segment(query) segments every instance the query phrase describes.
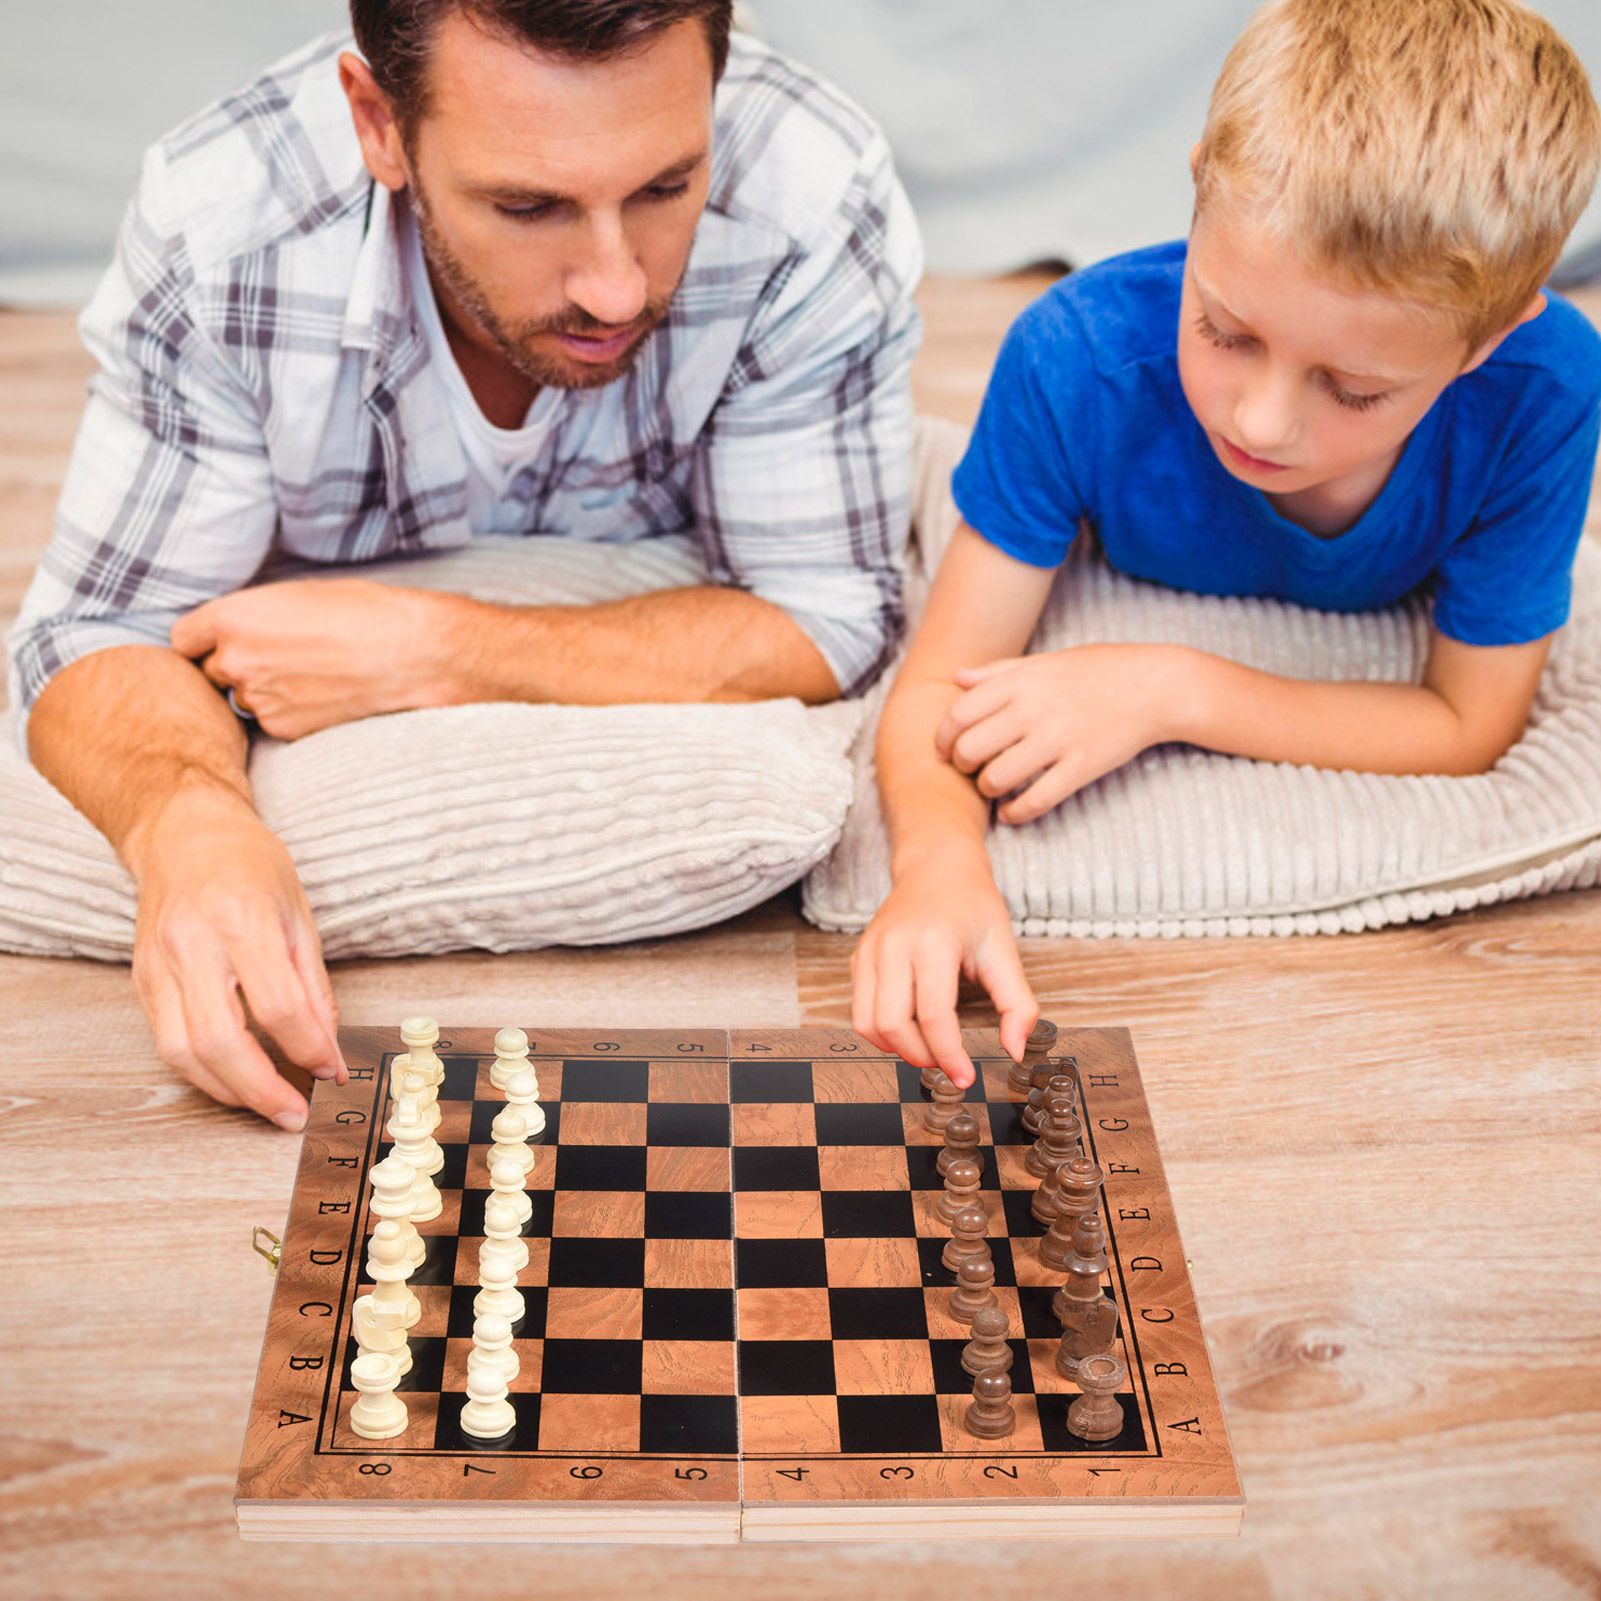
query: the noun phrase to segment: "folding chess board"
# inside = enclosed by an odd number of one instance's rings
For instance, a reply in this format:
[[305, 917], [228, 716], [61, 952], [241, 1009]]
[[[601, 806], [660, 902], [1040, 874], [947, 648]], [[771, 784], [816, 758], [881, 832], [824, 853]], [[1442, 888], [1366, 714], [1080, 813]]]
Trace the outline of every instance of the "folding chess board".
[[949, 1228], [938, 1219], [940, 1136], [926, 1129], [919, 1072], [843, 1030], [780, 1032], [529, 1031], [547, 1128], [535, 1147], [524, 1320], [516, 1328], [515, 1432], [489, 1446], [460, 1431], [485, 1202], [490, 1121], [505, 1101], [489, 1084], [493, 1030], [443, 1031], [441, 1216], [421, 1225], [427, 1258], [409, 1281], [424, 1309], [409, 1341], [415, 1365], [399, 1387], [410, 1417], [404, 1434], [376, 1443], [351, 1431], [352, 1301], [364, 1291], [370, 1167], [388, 1153], [388, 1069], [400, 1042], [379, 1030], [342, 1030], [350, 1083], [317, 1085], [282, 1254], [237, 1489], [238, 1526], [246, 1538], [498, 1539], [705, 1542], [741, 1539], [930, 1539], [966, 1527], [1016, 1535], [1235, 1533], [1244, 1504], [1132, 1047], [1124, 1029], [1062, 1030], [1055, 1049], [1079, 1080], [1085, 1149], [1106, 1171], [1107, 1292], [1122, 1311], [1117, 1347], [1129, 1374], [1121, 1436], [1093, 1446], [1067, 1432], [1066, 1409], [1078, 1390], [1053, 1367], [1060, 1327], [1049, 1304], [1061, 1277], [1041, 1267], [1021, 1107], [993, 1030], [964, 1036], [981, 1072], [967, 1098], [981, 1125], [982, 1192], [1000, 1305], [1011, 1316], [1016, 1432], [1002, 1440], [973, 1439], [960, 1422], [974, 1384], [958, 1363], [969, 1331], [946, 1310], [954, 1276], [939, 1264]]

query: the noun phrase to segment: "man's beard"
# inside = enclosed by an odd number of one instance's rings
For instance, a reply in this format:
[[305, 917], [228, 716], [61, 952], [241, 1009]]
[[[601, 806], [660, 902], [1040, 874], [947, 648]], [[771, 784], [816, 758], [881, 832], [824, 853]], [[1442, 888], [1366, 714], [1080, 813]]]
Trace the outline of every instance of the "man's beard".
[[490, 305], [482, 288], [439, 236], [421, 192], [414, 184], [409, 192], [427, 266], [448, 289], [455, 300], [493, 342], [510, 365], [534, 385], [577, 390], [602, 387], [617, 380], [629, 370], [644, 347], [650, 332], [666, 317], [677, 286], [667, 296], [648, 302], [632, 326], [637, 330], [633, 341], [621, 357], [610, 363], [565, 362], [539, 352], [534, 342], [544, 336], [571, 334], [596, 338], [615, 336], [621, 329], [599, 322], [575, 305], [555, 317], [507, 324]]

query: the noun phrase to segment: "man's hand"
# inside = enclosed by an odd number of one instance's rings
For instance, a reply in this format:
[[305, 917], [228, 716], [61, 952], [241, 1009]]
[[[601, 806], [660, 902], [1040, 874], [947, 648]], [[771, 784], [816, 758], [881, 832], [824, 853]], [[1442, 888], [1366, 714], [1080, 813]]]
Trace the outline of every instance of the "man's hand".
[[1000, 1014], [1002, 1046], [1019, 1061], [1039, 1008], [1027, 982], [1011, 931], [1008, 909], [996, 888], [985, 851], [952, 843], [924, 863], [908, 863], [852, 954], [853, 1028], [881, 1050], [891, 1051], [916, 1067], [938, 1066], [960, 1087], [972, 1084], [976, 1070], [963, 1045], [956, 1007], [959, 975], [984, 984]]
[[244, 589], [205, 603], [178, 620], [170, 634], [173, 650], [196, 661], [213, 685], [233, 693], [236, 705], [251, 714], [268, 734], [288, 740], [361, 717], [447, 703], [439, 614], [451, 599], [426, 591], [349, 578], [288, 581]]
[[1181, 651], [1173, 647], [1135, 644], [1083, 646], [956, 670], [955, 681], [965, 691], [952, 705], [934, 735], [938, 753], [962, 772], [972, 775], [981, 794], [993, 798], [1019, 792], [997, 809], [999, 820], [1016, 825], [1031, 821], [1150, 746], [1177, 737], [1175, 709], [1182, 692]]
[[245, 1006], [293, 1062], [320, 1078], [344, 1078], [345, 1070], [336, 1041], [336, 1009], [309, 907], [287, 851], [244, 800], [207, 786], [178, 792], [127, 841], [127, 856], [140, 888], [132, 971], [137, 993], [150, 1021], [161, 1059], [223, 1105], [244, 1105], [292, 1131], [305, 1126], [306, 1100], [281, 1077], [246, 1026]]

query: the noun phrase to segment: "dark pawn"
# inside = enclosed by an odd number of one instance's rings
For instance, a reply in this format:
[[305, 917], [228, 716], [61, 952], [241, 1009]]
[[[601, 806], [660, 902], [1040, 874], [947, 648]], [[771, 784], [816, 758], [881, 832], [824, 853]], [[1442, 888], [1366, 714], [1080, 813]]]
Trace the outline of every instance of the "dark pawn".
[[945, 1176], [952, 1161], [963, 1158], [977, 1161], [980, 1138], [980, 1127], [976, 1115], [964, 1109], [952, 1115], [944, 1130], [945, 1146], [936, 1160], [936, 1169], [941, 1177]]
[[931, 1101], [925, 1109], [924, 1122], [926, 1129], [942, 1134], [951, 1118], [960, 1110], [966, 1092], [954, 1083], [941, 1071], [931, 1090]]
[[[1041, 1264], [1053, 1271], [1066, 1271], [1072, 1254], [1072, 1244], [1079, 1218], [1096, 1209], [1105, 1174], [1098, 1164], [1085, 1157], [1076, 1157], [1059, 1165], [1054, 1173], [1055, 1189], [1050, 1204], [1053, 1215], [1050, 1219], [1048, 1232], [1040, 1244], [1039, 1257]], [[1034, 1207], [1034, 1215], [1042, 1221], [1039, 1207]]]
[[928, 1066], [920, 1070], [920, 1087], [926, 1093], [931, 1093], [937, 1080], [944, 1076], [942, 1070], [937, 1066]]
[[1012, 1434], [1015, 1428], [1015, 1414], [1012, 1398], [1012, 1383], [1005, 1370], [991, 1370], [980, 1374], [975, 1381], [972, 1400], [964, 1411], [963, 1423], [968, 1434], [976, 1438], [987, 1439], [1003, 1438]]
[[945, 1174], [945, 1188], [936, 1205], [936, 1212], [941, 1221], [950, 1226], [959, 1213], [978, 1204], [982, 1171], [977, 1161], [964, 1158], [951, 1163]]
[[1080, 1366], [1077, 1381], [1084, 1393], [1069, 1405], [1067, 1416], [1067, 1432], [1088, 1442], [1099, 1443], [1115, 1439], [1123, 1430], [1123, 1407], [1116, 1393], [1125, 1384], [1126, 1367], [1119, 1357], [1109, 1353], [1086, 1358]]
[[954, 1273], [959, 1272], [962, 1262], [971, 1257], [980, 1256], [987, 1260], [992, 1259], [986, 1236], [988, 1220], [984, 1212], [975, 1206], [958, 1213], [952, 1221], [952, 1237], [945, 1245], [941, 1259], [943, 1267]]
[[1100, 1279], [1107, 1267], [1105, 1228], [1098, 1211], [1090, 1211], [1079, 1218], [1074, 1231], [1072, 1252], [1066, 1264], [1067, 1279], [1053, 1299], [1052, 1308], [1057, 1318], [1065, 1324], [1070, 1309], [1075, 1306], [1093, 1306], [1101, 1297]]
[[1025, 1168], [1033, 1176], [1042, 1179], [1078, 1153], [1078, 1144], [1082, 1129], [1074, 1111], [1071, 1097], [1047, 1090], [1045, 1104], [1046, 1124], [1025, 1158]]
[[985, 1254], [967, 1257], [961, 1263], [957, 1271], [958, 1285], [951, 1295], [949, 1309], [952, 1316], [970, 1324], [980, 1311], [998, 1306], [994, 1289], [995, 1271], [992, 1258], [986, 1250]]
[[1058, 1035], [1057, 1025], [1045, 1019], [1037, 1021], [1027, 1038], [1022, 1061], [1010, 1065], [1008, 1072], [1008, 1089], [1018, 1096], [1025, 1095], [1034, 1081], [1034, 1076], [1055, 1046]]
[[1043, 1133], [1045, 1125], [1045, 1108], [1048, 1097], [1053, 1094], [1067, 1096], [1076, 1108], [1076, 1098], [1073, 1081], [1069, 1075], [1052, 1075], [1044, 1085], [1036, 1084], [1029, 1092], [1026, 1106], [1020, 1118], [1025, 1130], [1036, 1137]]
[[960, 1364], [964, 1371], [975, 1377], [986, 1371], [1010, 1371], [1015, 1357], [1007, 1338], [1011, 1326], [1006, 1313], [997, 1306], [981, 1308], [972, 1319], [972, 1337], [963, 1349]]

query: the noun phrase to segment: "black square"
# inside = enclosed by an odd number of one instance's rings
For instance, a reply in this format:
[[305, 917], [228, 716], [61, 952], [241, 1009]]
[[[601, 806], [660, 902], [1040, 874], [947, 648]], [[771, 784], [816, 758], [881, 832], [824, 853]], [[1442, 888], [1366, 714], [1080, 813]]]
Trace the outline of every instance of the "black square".
[[637, 1287], [643, 1284], [645, 1244], [643, 1239], [616, 1239], [573, 1237], [559, 1237], [550, 1241], [548, 1281], [554, 1287]]
[[640, 1421], [640, 1452], [677, 1455], [710, 1454], [735, 1455], [738, 1449], [738, 1404], [734, 1396], [644, 1394], [641, 1398]]
[[684, 1192], [650, 1191], [645, 1196], [645, 1235], [653, 1239], [730, 1239], [733, 1233], [733, 1209], [731, 1196], [725, 1192]]
[[646, 1288], [643, 1293], [642, 1336], [648, 1340], [732, 1340], [735, 1335], [734, 1294], [726, 1289], [660, 1289]]
[[[491, 1191], [487, 1188], [462, 1191], [458, 1231], [461, 1237], [470, 1239], [484, 1235], [486, 1204]], [[525, 1237], [549, 1237], [553, 1220], [553, 1193], [547, 1190], [525, 1191], [531, 1204], [530, 1216], [519, 1232]]]
[[[941, 1260], [948, 1236], [918, 1238], [917, 1247], [925, 1285], [955, 1287], [957, 1280], [955, 1274], [944, 1267]], [[1016, 1283], [1015, 1266], [1008, 1240], [991, 1237], [987, 1240], [995, 1272], [995, 1284], [1002, 1286], [1010, 1286]]]
[[[957, 1340], [931, 1340], [930, 1349], [934, 1374], [935, 1393], [950, 1395], [971, 1395], [976, 1378], [961, 1368], [961, 1356], [967, 1341]], [[1014, 1359], [1009, 1374], [1012, 1380], [1014, 1393], [1031, 1393], [1034, 1387], [1026, 1342], [1012, 1339], [1009, 1343]]]
[[994, 1145], [1031, 1145], [1037, 1136], [1028, 1132], [1022, 1122], [1023, 1102], [992, 1102], [989, 1106], [989, 1125]]
[[444, 1072], [443, 1080], [438, 1089], [438, 1099], [448, 1101], [472, 1101], [475, 1096], [480, 1058], [476, 1056], [454, 1055], [441, 1055], [440, 1059]]
[[460, 1427], [460, 1414], [467, 1395], [463, 1392], [451, 1392], [441, 1396], [434, 1441], [434, 1450], [476, 1455], [489, 1452], [528, 1453], [537, 1449], [540, 1408], [540, 1395], [528, 1393], [511, 1393], [507, 1398], [512, 1404], [516, 1417], [515, 1430], [499, 1441], [485, 1441], [465, 1434]]
[[647, 1152], [644, 1146], [604, 1146], [570, 1145], [557, 1147], [554, 1184], [560, 1190], [637, 1191], [645, 1188], [647, 1172]]
[[819, 1103], [815, 1109], [817, 1145], [849, 1145], [902, 1146], [906, 1140], [902, 1109], [900, 1103]]
[[579, 1060], [565, 1059], [562, 1068], [561, 1099], [565, 1102], [644, 1102], [648, 1100], [648, 1064], [641, 1060]]
[[652, 1103], [647, 1108], [647, 1143], [653, 1146], [674, 1147], [727, 1147], [731, 1140], [730, 1109], [726, 1104]]
[[765, 1061], [761, 1062], [735, 1062], [730, 1064], [730, 1100], [735, 1103], [810, 1102], [814, 1097], [811, 1063], [802, 1061]]
[[[451, 1290], [446, 1329], [448, 1337], [467, 1339], [472, 1335], [475, 1316], [473, 1304], [478, 1293], [477, 1285], [454, 1285]], [[520, 1339], [542, 1338], [546, 1325], [548, 1302], [547, 1290], [542, 1286], [520, 1287], [525, 1309], [525, 1315], [513, 1324], [514, 1334]]]
[[1080, 1453], [1097, 1455], [1127, 1453], [1147, 1453], [1149, 1449], [1135, 1395], [1120, 1393], [1124, 1424], [1122, 1432], [1110, 1441], [1091, 1443], [1069, 1433], [1066, 1426], [1067, 1411], [1077, 1394], [1067, 1393], [1040, 1394], [1037, 1401], [1043, 1447], [1048, 1452]]
[[[923, 1089], [921, 1083], [922, 1070], [899, 1059], [896, 1065], [900, 1101], [911, 1103], [916, 1102], [928, 1103], [932, 1098], [931, 1093]], [[967, 1102], [983, 1102], [985, 1097], [981, 1072], [963, 1094], [963, 1100]]]
[[822, 1239], [739, 1239], [736, 1244], [736, 1282], [740, 1288], [821, 1287], [827, 1284], [826, 1250]]
[[642, 1342], [638, 1340], [566, 1339], [546, 1338], [543, 1345], [540, 1389], [547, 1394], [638, 1394], [642, 1385]]
[[739, 1341], [738, 1348], [740, 1392], [745, 1395], [831, 1395], [836, 1391], [832, 1342], [827, 1340], [809, 1341]]
[[[506, 1103], [498, 1100], [475, 1101], [471, 1108], [469, 1134], [471, 1142], [482, 1145], [493, 1141], [492, 1125], [495, 1117], [506, 1108]], [[532, 1146], [552, 1145], [559, 1142], [561, 1106], [556, 1102], [542, 1102], [540, 1108], [545, 1117], [545, 1123], [539, 1134], [530, 1137], [528, 1143]]]
[[1051, 1308], [1056, 1289], [1052, 1286], [1026, 1286], [1017, 1287], [1024, 1337], [1032, 1339], [1058, 1339], [1062, 1331], [1061, 1324]]
[[813, 1146], [738, 1146], [733, 1148], [733, 1185], [739, 1191], [785, 1191], [818, 1189], [821, 1185], [817, 1149]]
[[455, 1278], [455, 1268], [459, 1239], [454, 1235], [423, 1235], [424, 1260], [408, 1277], [407, 1283], [413, 1286], [452, 1284]]
[[825, 1191], [822, 1196], [823, 1231], [826, 1238], [864, 1237], [881, 1238], [906, 1238], [916, 1236], [916, 1227], [910, 1191]]
[[[465, 1142], [441, 1142], [440, 1147], [444, 1160], [444, 1165], [438, 1173], [431, 1175], [434, 1183], [441, 1191], [463, 1188], [467, 1182], [468, 1146]], [[395, 1147], [388, 1141], [384, 1140], [379, 1143], [374, 1159], [374, 1165], [388, 1157]], [[487, 1185], [488, 1181], [486, 1173], [482, 1181]]]
[[930, 1395], [842, 1395], [837, 1398], [841, 1452], [886, 1455], [906, 1453], [938, 1453], [943, 1449], [937, 1400]]
[[[412, 1359], [412, 1368], [401, 1379], [397, 1387], [401, 1391], [437, 1392], [442, 1388], [445, 1362], [446, 1342], [444, 1337], [430, 1336], [421, 1337], [411, 1336], [408, 1341], [408, 1349]], [[346, 1339], [341, 1377], [341, 1390], [351, 1391], [355, 1388], [351, 1376], [351, 1370], [359, 1349], [354, 1336]]]
[[921, 1287], [899, 1288], [830, 1288], [828, 1295], [833, 1339], [926, 1339], [928, 1335], [925, 1295]]
[[1008, 1236], [1015, 1238], [1026, 1239], [1041, 1236], [1046, 1229], [1033, 1218], [1032, 1207], [1035, 1191], [1031, 1189], [1002, 1190], [1002, 1201]]

